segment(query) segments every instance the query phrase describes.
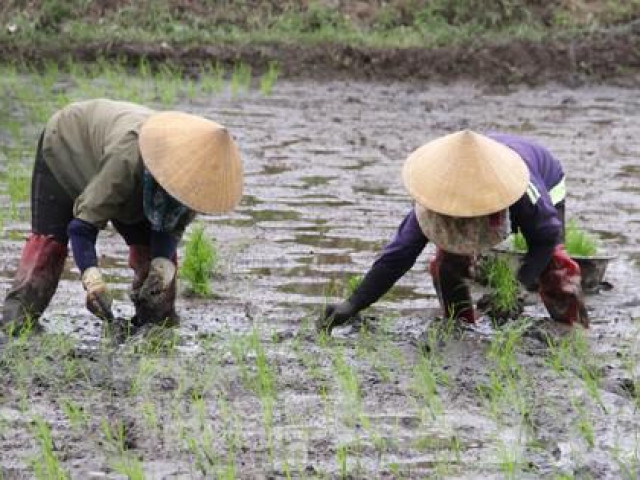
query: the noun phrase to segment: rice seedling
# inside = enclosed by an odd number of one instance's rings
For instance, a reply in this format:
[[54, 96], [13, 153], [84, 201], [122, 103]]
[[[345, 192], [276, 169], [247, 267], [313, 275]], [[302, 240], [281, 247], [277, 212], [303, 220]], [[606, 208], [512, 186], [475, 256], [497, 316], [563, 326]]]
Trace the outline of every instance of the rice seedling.
[[518, 230], [512, 237], [512, 246], [515, 251], [523, 253], [528, 251], [528, 247], [527, 242], [522, 232], [518, 229]]
[[596, 238], [579, 227], [576, 221], [572, 218], [567, 225], [565, 235], [565, 247], [569, 256], [587, 257], [595, 255], [598, 249]]
[[145, 480], [146, 476], [145, 475], [144, 466], [141, 460], [132, 455], [122, 455], [124, 456], [109, 463], [115, 472], [125, 476], [129, 480]]
[[634, 444], [630, 451], [625, 451], [618, 445], [615, 446], [613, 450], [613, 457], [619, 469], [619, 475], [622, 480], [637, 480], [640, 476], [640, 433], [636, 431]]
[[197, 224], [192, 228], [185, 245], [185, 257], [180, 272], [182, 278], [186, 280], [190, 291], [199, 296], [207, 297], [212, 294], [210, 277], [217, 265], [218, 255], [214, 242], [207, 235], [203, 224]]
[[576, 428], [591, 449], [595, 446], [595, 433], [592, 421], [588, 413], [579, 398], [572, 398], [571, 402], [578, 415], [576, 422]]
[[268, 360], [264, 347], [260, 339], [258, 330], [254, 330], [249, 338], [250, 348], [255, 352], [255, 357], [257, 381], [252, 382], [262, 405], [265, 430], [267, 441], [268, 451], [271, 462], [273, 464], [274, 446], [273, 430], [274, 420], [274, 410], [277, 393], [276, 388], [276, 375]]
[[57, 61], [47, 60], [44, 65], [43, 72], [39, 76], [40, 81], [45, 94], [51, 94], [54, 86], [59, 81], [60, 77], [60, 71], [59, 66]]
[[344, 296], [348, 298], [353, 294], [358, 287], [362, 281], [363, 277], [362, 275], [352, 275], [348, 277], [347, 282], [345, 288]]
[[600, 369], [591, 365], [585, 364], [580, 366], [579, 375], [584, 382], [587, 391], [590, 396], [603, 411], [607, 414], [607, 410], [602, 400], [600, 389], [601, 378], [602, 376]]
[[521, 470], [521, 462], [517, 450], [513, 448], [512, 443], [506, 444], [502, 441], [498, 450], [500, 467], [505, 479], [509, 480], [519, 478], [519, 474]]
[[602, 369], [599, 356], [594, 354], [591, 350], [588, 338], [583, 332], [576, 330], [568, 337], [557, 340], [548, 339], [548, 347], [549, 355], [547, 360], [549, 365], [559, 374], [565, 376], [569, 373], [573, 373], [583, 380], [586, 391], [594, 401], [607, 414], [607, 410], [602, 400], [600, 386], [602, 378]]
[[153, 432], [157, 431], [158, 427], [158, 417], [156, 405], [153, 401], [149, 400], [145, 400], [141, 405], [141, 413], [147, 427]]
[[336, 449], [336, 459], [338, 466], [340, 478], [346, 479], [348, 474], [348, 469], [349, 445], [339, 445]]
[[345, 404], [347, 415], [344, 420], [351, 426], [358, 420], [366, 422], [362, 415], [361, 394], [361, 389], [356, 370], [349, 363], [341, 350], [337, 350], [333, 357], [334, 375], [339, 385]]
[[201, 72], [201, 88], [203, 93], [208, 94], [214, 93], [215, 94], [220, 94], [224, 88], [224, 84], [225, 68], [220, 62], [216, 61], [216, 62], [205, 65]]
[[117, 473], [124, 475], [129, 479], [134, 480], [144, 480], [145, 476], [143, 464], [137, 457], [129, 452], [130, 442], [129, 434], [126, 424], [119, 420], [110, 421], [103, 419], [101, 426], [102, 432], [104, 436], [106, 445], [110, 451], [110, 458], [108, 462], [112, 469]]
[[186, 95], [189, 100], [192, 101], [199, 95], [199, 90], [198, 85], [192, 78], [186, 80]]
[[413, 379], [412, 388], [415, 393], [423, 402], [432, 420], [434, 420], [445, 411], [439, 396], [438, 387], [439, 383], [446, 383], [446, 377], [439, 375], [439, 370], [430, 356], [421, 356], [413, 371]]
[[34, 433], [39, 450], [39, 454], [38, 458], [32, 461], [32, 467], [34, 472], [35, 478], [45, 480], [65, 480], [70, 478], [69, 474], [61, 467], [60, 462], [54, 450], [54, 443], [50, 427], [46, 421], [37, 415], [34, 419]]
[[164, 107], [172, 107], [176, 103], [180, 86], [181, 73], [171, 66], [167, 64], [160, 64], [154, 78], [156, 91], [156, 96]]
[[145, 356], [140, 356], [136, 375], [132, 378], [129, 390], [129, 395], [133, 397], [137, 396], [143, 393], [144, 390], [148, 389], [157, 369], [157, 363], [155, 359]]
[[87, 423], [89, 416], [85, 411], [83, 406], [74, 401], [70, 399], [66, 399], [62, 401], [62, 408], [65, 414], [69, 420], [71, 425], [76, 431], [80, 431]]
[[151, 79], [153, 74], [149, 60], [146, 56], [141, 56], [141, 57], [138, 63], [137, 71], [138, 75], [144, 79]]
[[517, 352], [522, 342], [522, 335], [527, 330], [529, 322], [525, 319], [509, 325], [505, 328], [497, 331], [489, 347], [487, 357], [494, 362], [494, 368], [490, 370], [488, 382], [479, 386], [478, 390], [481, 395], [487, 399], [490, 411], [495, 420], [500, 423], [508, 419], [507, 413], [516, 413], [521, 425], [531, 427], [533, 402], [532, 395], [535, 390], [530, 379], [518, 361]]
[[144, 356], [171, 355], [175, 354], [177, 346], [180, 340], [179, 332], [172, 328], [167, 328], [162, 325], [154, 325], [146, 331], [144, 337], [130, 346], [135, 354]]
[[251, 67], [243, 62], [234, 65], [231, 81], [231, 88], [232, 96], [237, 96], [242, 90], [247, 91], [250, 89], [251, 83]]
[[276, 81], [279, 75], [279, 65], [277, 61], [271, 61], [269, 63], [267, 71], [263, 74], [260, 80], [260, 90], [265, 96], [269, 96], [271, 94]]
[[520, 314], [522, 307], [518, 302], [519, 285], [516, 277], [507, 260], [499, 257], [492, 257], [486, 261], [484, 268], [486, 277], [488, 284], [492, 291], [489, 295], [488, 313], [492, 318], [495, 324], [500, 325]]
[[236, 365], [239, 369], [241, 378], [246, 387], [250, 388], [251, 382], [247, 361], [249, 350], [249, 340], [244, 336], [233, 336], [229, 342], [230, 350]]
[[20, 209], [20, 205], [28, 200], [30, 189], [30, 174], [25, 167], [14, 162], [13, 162], [8, 166], [7, 177], [7, 188], [10, 199], [10, 218], [13, 220], [20, 220], [25, 212]]

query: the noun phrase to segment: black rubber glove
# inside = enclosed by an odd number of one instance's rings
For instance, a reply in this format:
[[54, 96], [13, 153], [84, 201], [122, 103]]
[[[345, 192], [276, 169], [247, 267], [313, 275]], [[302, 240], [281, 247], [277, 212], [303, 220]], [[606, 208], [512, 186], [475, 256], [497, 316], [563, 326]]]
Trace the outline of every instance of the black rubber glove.
[[316, 328], [318, 332], [324, 332], [329, 335], [334, 327], [346, 324], [351, 320], [357, 318], [358, 311], [348, 300], [338, 304], [328, 304], [322, 315], [316, 322]]
[[539, 289], [539, 279], [541, 274], [549, 264], [555, 247], [552, 243], [551, 245], [530, 245], [528, 253], [525, 256], [517, 274], [517, 278], [527, 291], [536, 293]]

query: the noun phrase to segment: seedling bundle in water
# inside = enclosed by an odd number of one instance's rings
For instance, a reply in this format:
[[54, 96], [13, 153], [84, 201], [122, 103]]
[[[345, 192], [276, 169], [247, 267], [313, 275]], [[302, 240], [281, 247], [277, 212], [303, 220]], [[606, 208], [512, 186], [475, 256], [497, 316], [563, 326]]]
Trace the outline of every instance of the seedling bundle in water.
[[597, 252], [597, 242], [596, 238], [580, 228], [574, 220], [570, 220], [566, 228], [565, 243], [566, 249], [570, 256], [585, 257], [594, 256]]
[[197, 223], [193, 228], [187, 240], [185, 248], [185, 258], [181, 270], [181, 276], [187, 281], [190, 291], [196, 295], [206, 297], [212, 294], [210, 281], [210, 277], [217, 265], [218, 257], [214, 242], [205, 233], [204, 225]]
[[[583, 257], [590, 257], [595, 255], [598, 249], [597, 244], [597, 239], [578, 226], [576, 221], [573, 219], [567, 223], [565, 234], [565, 247], [567, 252], [570, 256]], [[525, 252], [529, 249], [523, 234], [519, 230], [513, 237], [512, 244], [515, 251], [520, 252]]]
[[485, 262], [484, 271], [488, 284], [492, 291], [482, 303], [481, 307], [485, 308], [494, 321], [499, 324], [504, 324], [507, 320], [518, 317], [522, 310], [522, 306], [519, 302], [518, 297], [519, 289], [516, 277], [507, 260], [497, 257], [492, 257]]

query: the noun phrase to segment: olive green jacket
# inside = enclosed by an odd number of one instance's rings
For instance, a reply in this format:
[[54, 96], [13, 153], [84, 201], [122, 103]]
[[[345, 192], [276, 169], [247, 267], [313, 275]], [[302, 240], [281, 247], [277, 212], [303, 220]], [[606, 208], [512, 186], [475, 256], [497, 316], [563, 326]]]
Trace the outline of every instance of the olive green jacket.
[[43, 141], [43, 157], [56, 178], [74, 200], [74, 216], [103, 229], [109, 220], [117, 220], [126, 224], [138, 223], [144, 219], [142, 187], [143, 165], [138, 146], [138, 135], [143, 122], [155, 111], [139, 105], [102, 99], [73, 103], [53, 115], [46, 125]]

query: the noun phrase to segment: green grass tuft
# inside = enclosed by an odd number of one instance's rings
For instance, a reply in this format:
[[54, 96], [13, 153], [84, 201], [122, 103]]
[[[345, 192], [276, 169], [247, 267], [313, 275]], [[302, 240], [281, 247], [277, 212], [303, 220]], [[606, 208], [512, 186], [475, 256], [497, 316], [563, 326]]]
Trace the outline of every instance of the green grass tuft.
[[196, 295], [206, 297], [210, 296], [212, 293], [210, 277], [217, 265], [218, 260], [218, 256], [215, 244], [206, 234], [203, 224], [197, 224], [192, 229], [186, 243], [184, 261], [180, 271], [181, 275], [188, 283], [189, 289]]

